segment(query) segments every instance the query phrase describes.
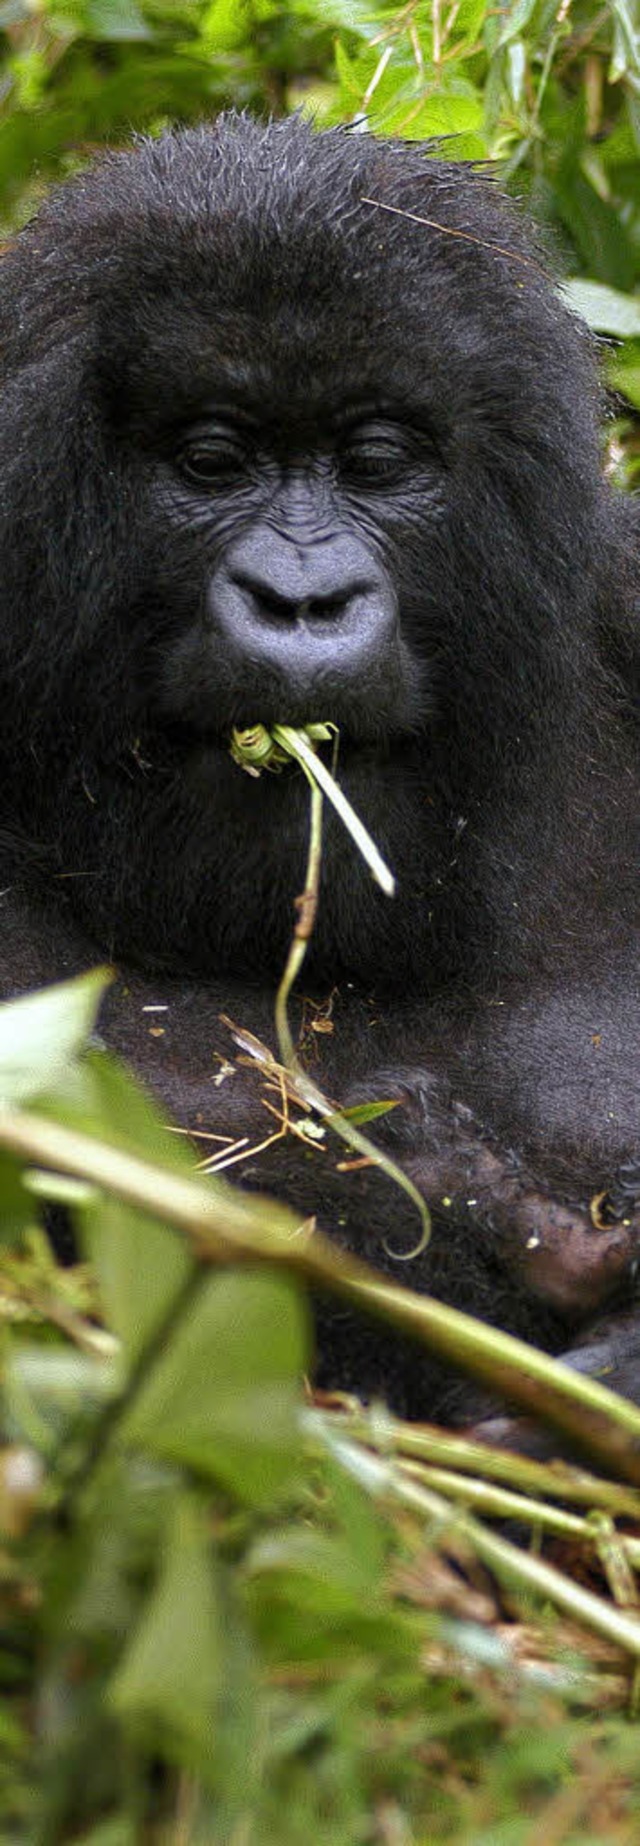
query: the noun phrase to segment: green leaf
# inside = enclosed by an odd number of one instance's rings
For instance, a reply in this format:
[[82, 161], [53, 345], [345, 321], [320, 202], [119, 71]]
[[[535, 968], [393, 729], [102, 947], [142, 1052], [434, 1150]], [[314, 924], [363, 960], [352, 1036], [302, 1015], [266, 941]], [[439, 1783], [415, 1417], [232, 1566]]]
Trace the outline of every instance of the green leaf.
[[[140, 1212], [105, 1194], [80, 1214], [85, 1246], [94, 1266], [107, 1326], [121, 1339], [125, 1360], [134, 1363], [160, 1324], [193, 1268], [193, 1260], [183, 1239], [162, 1222]], [[92, 1110], [90, 1119], [83, 1110], [80, 1125], [113, 1143], [150, 1158], [172, 1170], [194, 1173], [194, 1157], [182, 1140], [171, 1135], [160, 1111], [114, 1059], [97, 1052], [89, 1056]]]
[[79, 1646], [91, 1637], [99, 1636], [114, 1670], [147, 1601], [151, 1582], [155, 1583], [165, 1557], [169, 1523], [184, 1485], [171, 1470], [110, 1453], [96, 1472], [84, 1502], [82, 1519], [75, 1521], [56, 1557], [55, 1624], [64, 1646]]
[[27, 1101], [53, 1088], [70, 1063], [81, 1053], [94, 1027], [99, 1005], [110, 978], [109, 971], [98, 969], [88, 974], [0, 1006], [0, 1107], [10, 1107]]
[[[455, 156], [462, 159], [462, 150], [458, 144], [458, 138], [479, 134], [483, 124], [484, 114], [482, 100], [470, 84], [452, 80], [451, 84], [426, 97], [418, 106], [404, 102], [384, 116], [384, 133], [403, 133], [410, 139], [429, 139], [443, 136], [456, 138]], [[464, 148], [464, 158], [472, 157], [474, 152], [481, 154], [483, 150], [480, 144], [477, 149]], [[453, 150], [448, 149], [448, 157], [453, 158]]]
[[362, 88], [358, 73], [358, 64], [356, 60], [351, 59], [344, 45], [339, 40], [335, 47], [336, 69], [342, 95], [345, 99], [345, 106], [351, 105], [360, 106], [362, 98]]
[[633, 287], [637, 277], [637, 255], [632, 224], [628, 225], [614, 205], [595, 188], [593, 163], [586, 171], [584, 157], [577, 165], [574, 150], [569, 144], [559, 161], [554, 180], [554, 202], [589, 276], [623, 291]]
[[369, 39], [375, 31], [375, 20], [370, 0], [316, 0], [318, 17], [323, 23], [327, 22], [345, 32], [361, 34]]
[[167, 1460], [192, 1467], [217, 1479], [241, 1500], [258, 1505], [271, 1501], [289, 1477], [299, 1449], [297, 1416], [300, 1378], [308, 1353], [303, 1305], [287, 1279], [262, 1271], [237, 1271], [206, 1278], [199, 1294], [121, 1424], [120, 1440], [130, 1447], [139, 1446]]
[[212, 1763], [216, 1709], [221, 1679], [219, 1609], [207, 1512], [194, 1495], [184, 1493], [175, 1502], [162, 1569], [139, 1626], [108, 1691], [106, 1700], [114, 1712], [151, 1744], [161, 1741], [170, 1755], [207, 1775]]
[[123, 1814], [101, 1823], [82, 1836], [81, 1846], [137, 1846], [138, 1830], [134, 1822]]
[[[383, 1575], [389, 1550], [388, 1536], [381, 1513], [361, 1489], [336, 1463], [327, 1468], [326, 1478], [331, 1494], [331, 1513], [337, 1529], [327, 1533], [307, 1527], [282, 1525], [257, 1539], [246, 1562], [249, 1577], [268, 1575], [286, 1577], [305, 1578], [304, 1600], [308, 1608], [317, 1600], [318, 1609], [328, 1612], [362, 1607], [364, 1598], [368, 1615], [372, 1615], [384, 1605]], [[300, 1585], [290, 1586], [288, 1593], [298, 1595]]]
[[325, 1463], [326, 1478], [331, 1490], [332, 1516], [342, 1529], [342, 1542], [355, 1576], [356, 1566], [360, 1573], [363, 1587], [367, 1583], [370, 1595], [380, 1588], [388, 1556], [389, 1536], [379, 1508], [356, 1481], [337, 1460], [330, 1456]]
[[638, 73], [640, 69], [640, 51], [639, 46], [637, 8], [628, 6], [625, 0], [609, 0], [614, 25], [613, 38], [613, 47], [609, 75], [613, 84], [629, 73]]
[[508, 9], [505, 23], [500, 31], [497, 43], [497, 47], [504, 47], [523, 34], [525, 29], [529, 22], [537, 4], [537, 0], [515, 0], [515, 4]]
[[[124, 1361], [132, 1364], [146, 1345], [184, 1283], [194, 1264], [184, 1240], [162, 1221], [143, 1214], [111, 1196], [94, 1193], [85, 1205], [78, 1197], [74, 1213], [85, 1251], [95, 1268], [106, 1325], [122, 1341]], [[160, 1110], [114, 1058], [96, 1049], [88, 1054], [80, 1066], [67, 1073], [53, 1095], [46, 1099], [47, 1112], [58, 1120], [172, 1170], [192, 1175], [196, 1164], [189, 1142], [172, 1134]]]
[[8, 1244], [15, 1243], [22, 1234], [34, 1221], [36, 1213], [29, 1189], [24, 1182], [20, 1166], [11, 1156], [2, 1152], [0, 1156], [0, 1243]]
[[385, 1100], [373, 1101], [369, 1103], [347, 1107], [340, 1111], [341, 1115], [348, 1121], [354, 1125], [359, 1126], [375, 1120], [386, 1115], [399, 1106], [399, 1098]]
[[152, 35], [135, 0], [88, 0], [87, 13], [87, 29], [97, 40], [136, 41], [149, 39]]
[[50, 1347], [27, 1343], [24, 1339], [11, 1345], [5, 1370], [3, 1396], [3, 1430], [11, 1439], [26, 1440], [38, 1448], [50, 1449], [54, 1435], [58, 1439], [76, 1425], [80, 1414], [87, 1425], [104, 1406], [116, 1388], [115, 1367], [108, 1361], [103, 1362], [71, 1347]]
[[606, 369], [608, 382], [611, 388], [625, 396], [631, 404], [640, 410], [640, 340], [632, 340], [609, 359]]
[[155, 1100], [116, 1057], [102, 1049], [91, 1047], [78, 1066], [71, 1066], [63, 1073], [52, 1097], [44, 1099], [47, 1113], [58, 1121], [101, 1139], [116, 1147], [126, 1149], [171, 1171], [193, 1176], [197, 1160], [189, 1137], [172, 1132], [167, 1118]]
[[640, 335], [640, 299], [600, 283], [575, 278], [562, 284], [559, 292], [571, 308], [584, 319], [593, 330], [621, 338], [626, 338]]
[[105, 1323], [122, 1343], [123, 1357], [128, 1366], [135, 1362], [167, 1315], [173, 1300], [179, 1295], [194, 1265], [185, 1242], [167, 1226], [110, 1197], [104, 1196], [78, 1212], [82, 1222], [84, 1244], [95, 1271]]
[[484, 21], [486, 10], [486, 0], [462, 0], [454, 22], [454, 26], [456, 39], [468, 40], [473, 44], [478, 37]]
[[343, 1543], [331, 1534], [300, 1527], [286, 1527], [271, 1532], [254, 1546], [246, 1565], [248, 1578], [270, 1576], [279, 1594], [317, 1613], [318, 1617], [330, 1621], [362, 1607], [362, 1598], [366, 1593], [366, 1614], [373, 1614], [376, 1599], [371, 1584], [365, 1584], [364, 1574], [358, 1567], [357, 1560]]

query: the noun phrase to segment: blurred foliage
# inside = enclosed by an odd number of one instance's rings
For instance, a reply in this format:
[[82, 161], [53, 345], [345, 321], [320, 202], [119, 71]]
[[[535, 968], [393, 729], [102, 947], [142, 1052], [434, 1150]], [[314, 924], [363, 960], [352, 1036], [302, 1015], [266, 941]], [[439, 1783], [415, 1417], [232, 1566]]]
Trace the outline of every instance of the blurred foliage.
[[[99, 973], [0, 1008], [0, 1319], [3, 1392], [0, 1419], [0, 1841], [3, 1846], [327, 1846], [528, 1846], [535, 1836], [562, 1846], [620, 1846], [640, 1836], [640, 1769], [635, 1718], [639, 1655], [640, 1490], [556, 1464], [550, 1467], [481, 1449], [445, 1432], [400, 1425], [383, 1409], [332, 1400], [311, 1404], [302, 1386], [310, 1345], [306, 1303], [294, 1276], [301, 1238], [285, 1238], [281, 1207], [235, 1196], [220, 1179], [194, 1180], [193, 1155], [115, 1061], [92, 1045], [92, 1025], [105, 980]], [[70, 1211], [83, 1258], [60, 1269], [37, 1217], [43, 1198]], [[508, 1519], [533, 1532], [531, 1550], [509, 1538]], [[193, 1238], [168, 1228], [181, 1217]]]
[[[609, 382], [635, 412], [640, 409], [640, 338], [633, 298], [640, 270], [640, 0], [514, 0], [497, 6], [486, 0], [339, 0], [0, 0], [0, 217], [8, 231], [30, 213], [49, 180], [65, 175], [103, 144], [119, 145], [135, 131], [158, 132], [169, 122], [190, 122], [231, 105], [270, 115], [301, 106], [321, 123], [366, 121], [376, 132], [417, 138], [446, 137], [449, 157], [497, 161], [510, 188], [528, 200], [537, 219], [548, 228], [564, 272], [588, 280], [601, 292], [579, 297], [594, 329], [610, 339]], [[614, 461], [623, 478], [640, 464], [633, 424], [620, 422], [615, 431]]]
[[58, 174], [102, 142], [119, 142], [138, 128], [156, 133], [168, 119], [186, 121], [232, 105], [275, 114], [302, 105], [323, 122], [368, 119], [377, 132], [420, 138], [448, 136], [451, 156], [498, 159], [544, 218], [561, 228], [572, 268], [616, 289], [631, 290], [640, 265], [640, 54], [635, 0], [560, 0], [521, 0], [497, 8], [483, 0], [392, 6], [379, 0], [172, 0], [0, 0], [0, 195], [5, 211], [17, 208], [34, 183]]
[[[640, 1773], [637, 1742], [639, 1508], [632, 1488], [508, 1462], [473, 1474], [456, 1438], [404, 1430], [384, 1414], [309, 1407], [301, 1382], [310, 1349], [306, 1304], [297, 1282], [278, 1264], [209, 1267], [168, 1227], [162, 1201], [171, 1176], [191, 1185], [192, 1158], [125, 1074], [86, 1042], [101, 989], [101, 977], [0, 1012], [0, 1107], [98, 1138], [106, 1152], [134, 1151], [154, 1178], [156, 1207], [143, 1212], [121, 1191], [0, 1151], [0, 1315], [3, 1394], [0, 1424], [0, 1846], [328, 1846], [527, 1846], [538, 1837], [566, 1846], [614, 1846], [640, 1838]], [[0, 213], [7, 233], [26, 218], [51, 180], [66, 176], [98, 149], [233, 105], [266, 114], [303, 106], [321, 123], [347, 121], [410, 137], [446, 137], [449, 157], [494, 160], [555, 240], [573, 304], [605, 340], [610, 382], [625, 402], [610, 443], [622, 479], [638, 466], [633, 411], [640, 408], [640, 69], [637, 0], [483, 1], [279, 0], [0, 0]], [[83, 1259], [68, 1270], [57, 1265], [39, 1218], [42, 1198], [72, 1212]], [[552, 1566], [498, 1536], [510, 1517], [547, 1540]], [[269, 1235], [270, 1207], [255, 1206], [255, 1234]]]

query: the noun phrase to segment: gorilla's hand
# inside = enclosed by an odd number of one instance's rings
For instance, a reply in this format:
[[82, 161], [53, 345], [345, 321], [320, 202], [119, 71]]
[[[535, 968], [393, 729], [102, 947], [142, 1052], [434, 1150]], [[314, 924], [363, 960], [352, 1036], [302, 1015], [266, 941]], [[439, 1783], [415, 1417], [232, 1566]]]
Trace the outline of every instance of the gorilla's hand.
[[377, 1071], [349, 1100], [388, 1098], [398, 1103], [377, 1125], [376, 1138], [396, 1156], [438, 1216], [473, 1217], [476, 1237], [483, 1238], [483, 1222], [490, 1230], [493, 1249], [508, 1270], [560, 1314], [575, 1322], [601, 1308], [634, 1273], [640, 1248], [639, 1174], [623, 1169], [607, 1185], [607, 1175], [597, 1196], [579, 1201], [557, 1197], [526, 1168], [516, 1153], [500, 1145], [466, 1105], [453, 1097], [449, 1085], [422, 1068], [399, 1068]]

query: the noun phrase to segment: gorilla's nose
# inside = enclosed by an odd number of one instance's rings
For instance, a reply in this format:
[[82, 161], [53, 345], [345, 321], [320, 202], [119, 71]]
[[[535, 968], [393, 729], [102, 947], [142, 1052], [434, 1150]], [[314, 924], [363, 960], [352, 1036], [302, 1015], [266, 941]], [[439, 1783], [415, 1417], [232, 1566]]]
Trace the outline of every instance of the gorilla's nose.
[[214, 577], [209, 591], [209, 613], [217, 630], [235, 654], [283, 672], [296, 685], [313, 682], [317, 675], [352, 679], [366, 671], [369, 664], [390, 643], [397, 626], [396, 598], [384, 573], [358, 539], [343, 533], [306, 546], [277, 536], [272, 531], [256, 530], [230, 550]]

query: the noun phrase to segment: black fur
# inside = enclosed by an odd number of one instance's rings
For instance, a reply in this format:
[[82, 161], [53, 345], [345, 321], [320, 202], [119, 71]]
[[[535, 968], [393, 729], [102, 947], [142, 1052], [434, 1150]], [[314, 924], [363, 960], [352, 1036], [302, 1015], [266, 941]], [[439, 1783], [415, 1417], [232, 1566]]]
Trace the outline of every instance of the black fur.
[[[562, 306], [520, 218], [484, 176], [427, 158], [419, 148], [337, 131], [317, 136], [298, 119], [265, 127], [234, 116], [112, 157], [52, 196], [0, 263], [1, 808], [5, 992], [56, 977], [108, 954], [126, 971], [106, 1006], [105, 1031], [186, 1123], [263, 1136], [267, 1119], [250, 1078], [214, 1085], [214, 1052], [230, 1049], [217, 1017], [222, 1009], [266, 1038], [304, 866], [308, 797], [299, 774], [250, 780], [228, 754], [233, 725], [330, 720], [340, 726], [340, 777], [398, 876], [395, 902], [380, 894], [337, 822], [327, 821], [321, 907], [303, 985], [321, 1001], [332, 991], [332, 1032], [314, 1036], [314, 1073], [331, 1092], [401, 1097], [386, 1132], [433, 1202], [451, 1197], [429, 1254], [401, 1268], [385, 1250], [411, 1246], [417, 1230], [397, 1191], [376, 1173], [337, 1175], [340, 1147], [315, 1154], [291, 1140], [251, 1167], [247, 1182], [279, 1189], [395, 1273], [559, 1348], [618, 1290], [628, 1304], [635, 1260], [634, 1169], [639, 1154], [638, 781], [629, 704], [611, 663], [625, 653], [636, 577], [625, 504], [602, 479], [594, 366], [587, 336]], [[322, 1375], [432, 1416], [451, 1389], [418, 1355], [333, 1317], [323, 1336]], [[549, 1199], [569, 1216], [576, 1238], [545, 1260]], [[588, 1199], [610, 1191], [612, 1234], [589, 1231]], [[149, 1003], [167, 1002], [164, 1036], [149, 1037]]]

